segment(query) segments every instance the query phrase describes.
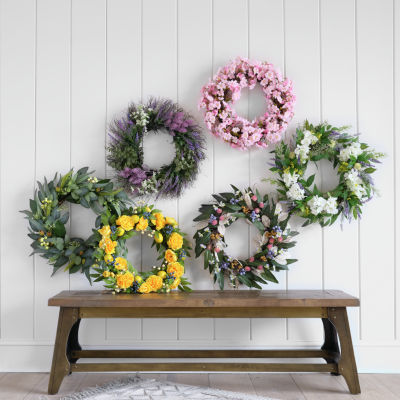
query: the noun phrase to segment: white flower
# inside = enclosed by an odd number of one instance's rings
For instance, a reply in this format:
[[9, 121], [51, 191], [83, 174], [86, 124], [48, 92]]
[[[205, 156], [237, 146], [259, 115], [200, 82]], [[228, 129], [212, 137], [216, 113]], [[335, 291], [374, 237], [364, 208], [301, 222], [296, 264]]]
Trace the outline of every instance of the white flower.
[[363, 185], [363, 181], [362, 180], [359, 176], [359, 174], [354, 168], [348, 172], [344, 175], [348, 189], [352, 191], [359, 199], [366, 197], [366, 191]]
[[292, 200], [301, 200], [303, 199], [305, 194], [304, 189], [301, 188], [298, 183], [294, 183], [290, 188], [287, 193], [288, 198]]
[[223, 236], [225, 235], [226, 228], [224, 224], [222, 222], [222, 224], [220, 223], [217, 228], [218, 232]]
[[278, 221], [282, 221], [286, 219], [288, 215], [287, 213], [283, 211], [282, 205], [279, 201], [276, 205], [275, 211], [275, 215], [278, 215]]
[[264, 226], [264, 227], [268, 228], [270, 224], [270, 218], [268, 216], [264, 215], [263, 215], [261, 219], [261, 221]]
[[309, 146], [312, 144], [315, 144], [318, 140], [318, 138], [311, 132], [307, 130], [303, 131], [304, 137], [301, 141], [301, 144], [308, 147]]
[[307, 203], [307, 204], [310, 208], [311, 213], [315, 215], [317, 215], [324, 211], [325, 205], [326, 205], [326, 201], [323, 197], [317, 196], [313, 196]]
[[283, 175], [283, 180], [286, 186], [286, 187], [290, 187], [293, 183], [297, 183], [299, 176], [297, 173], [292, 174], [289, 172], [285, 172]]
[[277, 256], [276, 256], [274, 260], [278, 263], [282, 265], [286, 265], [287, 264], [287, 260], [290, 256], [289, 252], [286, 250], [281, 250]]
[[362, 152], [360, 145], [360, 143], [356, 142], [352, 143], [351, 144], [351, 145], [344, 147], [340, 152], [339, 157], [340, 161], [344, 162], [350, 159], [350, 157], [358, 157]]
[[295, 153], [297, 157], [299, 157], [302, 163], [304, 163], [307, 161], [308, 157], [309, 149], [310, 151], [309, 146], [305, 145], [300, 145], [295, 148], [294, 153]]
[[243, 198], [245, 202], [247, 207], [252, 210], [253, 208], [251, 199], [249, 194], [248, 193], [244, 193], [243, 196]]
[[338, 213], [337, 204], [337, 198], [333, 197], [329, 197], [326, 201], [324, 209], [325, 212], [329, 214], [336, 214]]

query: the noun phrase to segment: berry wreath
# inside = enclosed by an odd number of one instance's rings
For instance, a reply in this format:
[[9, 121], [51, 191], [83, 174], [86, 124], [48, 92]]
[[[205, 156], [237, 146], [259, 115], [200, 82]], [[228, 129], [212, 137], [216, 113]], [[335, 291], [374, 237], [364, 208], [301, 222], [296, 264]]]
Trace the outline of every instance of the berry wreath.
[[[376, 190], [370, 174], [376, 171], [375, 165], [384, 154], [376, 152], [365, 143], [360, 142], [358, 135], [350, 135], [344, 131], [347, 127], [336, 128], [326, 123], [315, 126], [306, 121], [304, 125], [296, 130], [296, 143], [292, 146], [282, 143], [274, 150], [275, 156], [271, 170], [279, 175], [279, 180], [270, 180], [279, 186], [278, 191], [281, 195], [280, 199], [288, 203], [290, 212], [300, 216], [305, 219], [304, 226], [317, 222], [322, 226], [332, 225], [340, 215], [349, 220], [361, 217], [363, 204], [372, 199]], [[338, 167], [339, 183], [333, 190], [323, 193], [314, 183], [315, 174], [306, 179], [305, 174], [310, 160], [315, 162], [322, 159], [326, 159], [333, 163], [334, 168]]]
[[[200, 215], [194, 221], [207, 222], [206, 226], [198, 230], [194, 235], [195, 243], [195, 254], [198, 258], [202, 253], [204, 257], [204, 268], [213, 274], [214, 282], [218, 282], [219, 286], [223, 291], [225, 278], [228, 277], [231, 285], [236, 288], [241, 284], [251, 287], [261, 289], [260, 284], [266, 284], [270, 281], [278, 283], [273, 271], [288, 270], [288, 265], [298, 260], [290, 259], [288, 249], [296, 245], [291, 238], [299, 233], [290, 229], [288, 222], [289, 216], [283, 211], [280, 203], [276, 203], [266, 195], [262, 196], [258, 191], [254, 192], [250, 187], [242, 193], [232, 184], [233, 192], [220, 193], [213, 196], [215, 200], [212, 204], [205, 204], [200, 207]], [[235, 259], [229, 256], [225, 250], [227, 246], [224, 239], [225, 229], [240, 218], [244, 218], [249, 224], [255, 225], [260, 235], [258, 252], [246, 260]]]
[[[153, 205], [147, 205], [139, 201], [136, 207], [124, 210], [121, 214], [111, 213], [102, 216], [101, 228], [94, 232], [94, 240], [96, 248], [94, 255], [96, 263], [93, 267], [94, 273], [90, 274], [95, 282], [103, 281], [105, 287], [115, 292], [148, 294], [152, 292], [165, 293], [177, 288], [182, 291], [191, 291], [190, 284], [184, 276], [184, 261], [189, 254], [190, 246], [184, 234], [180, 230], [175, 219], [170, 217], [164, 217], [160, 210], [155, 209]], [[153, 242], [159, 254], [158, 258], [163, 260], [160, 267], [153, 267], [153, 271], [143, 272], [138, 272], [127, 259], [127, 253], [126, 240], [139, 233], [153, 238]]]
[[101, 219], [108, 213], [120, 213], [130, 201], [123, 189], [115, 189], [113, 183], [106, 179], [99, 180], [88, 172], [88, 167], [80, 168], [75, 174], [72, 169], [64, 176], [58, 174], [49, 182], [44, 177], [44, 183], [38, 182], [38, 189], [33, 199], [30, 200], [30, 210], [21, 211], [29, 221], [29, 237], [33, 240], [31, 244], [33, 251], [31, 255], [38, 254], [47, 260], [49, 264], [53, 266], [53, 274], [60, 268], [65, 265], [70, 274], [82, 271], [90, 282], [90, 267], [95, 261], [92, 236], [86, 240], [79, 238], [70, 238], [66, 231], [66, 225], [69, 218], [66, 203], [72, 203], [79, 204], [86, 208], [91, 208], [97, 215], [96, 224], [100, 224]]
[[[179, 197], [182, 193], [195, 179], [199, 171], [199, 164], [205, 158], [204, 147], [204, 139], [201, 134], [201, 130], [192, 116], [170, 100], [161, 100], [151, 99], [145, 104], [130, 104], [123, 117], [114, 121], [110, 125], [110, 134], [111, 142], [108, 147], [108, 153], [107, 160], [109, 165], [117, 171], [117, 180], [123, 184], [127, 192], [135, 196], [156, 194], [156, 198], [163, 197]], [[173, 139], [176, 151], [175, 157], [171, 163], [163, 166], [157, 170], [152, 169], [144, 165], [143, 152], [143, 137], [152, 130], [156, 132], [162, 129], [166, 129]]]

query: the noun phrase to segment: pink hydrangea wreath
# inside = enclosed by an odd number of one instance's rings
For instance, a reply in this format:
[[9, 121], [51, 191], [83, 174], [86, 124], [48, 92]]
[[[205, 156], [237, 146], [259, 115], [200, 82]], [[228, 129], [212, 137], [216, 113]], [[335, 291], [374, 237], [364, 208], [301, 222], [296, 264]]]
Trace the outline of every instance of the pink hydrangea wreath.
[[[283, 77], [269, 62], [251, 61], [245, 58], [238, 57], [236, 60], [221, 68], [210, 82], [202, 88], [199, 108], [205, 110], [204, 120], [211, 133], [217, 137], [221, 138], [232, 146], [243, 150], [251, 146], [267, 147], [269, 143], [276, 143], [280, 141], [282, 135], [293, 116], [293, 111], [296, 98], [293, 90], [292, 81]], [[248, 87], [251, 91], [258, 82], [261, 86], [267, 102], [267, 110], [265, 114], [250, 121], [239, 116], [232, 107], [240, 97], [242, 88]]]

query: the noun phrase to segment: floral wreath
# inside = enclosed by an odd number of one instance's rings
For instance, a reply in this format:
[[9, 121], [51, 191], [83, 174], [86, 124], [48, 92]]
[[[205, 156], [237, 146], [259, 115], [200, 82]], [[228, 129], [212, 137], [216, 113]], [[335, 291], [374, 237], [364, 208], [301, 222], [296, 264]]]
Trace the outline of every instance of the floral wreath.
[[65, 265], [70, 274], [81, 270], [90, 282], [90, 267], [95, 261], [94, 250], [91, 238], [84, 240], [80, 238], [70, 238], [66, 231], [66, 224], [69, 218], [66, 203], [72, 203], [79, 204], [86, 208], [91, 208], [97, 215], [96, 224], [100, 224], [101, 219], [108, 213], [116, 213], [125, 208], [129, 200], [125, 192], [114, 188], [113, 183], [106, 179], [99, 180], [88, 173], [88, 166], [80, 169], [74, 174], [72, 169], [64, 176], [57, 174], [49, 183], [44, 177], [44, 183], [38, 182], [38, 190], [30, 201], [30, 210], [22, 210], [29, 222], [29, 236], [33, 241], [31, 245], [34, 254], [38, 254], [47, 260], [49, 264], [53, 266], [53, 274], [60, 268]]
[[[273, 65], [266, 62], [252, 61], [238, 57], [236, 60], [221, 68], [210, 82], [202, 88], [199, 107], [205, 110], [204, 120], [211, 133], [217, 137], [221, 138], [235, 148], [245, 149], [253, 145], [260, 147], [267, 147], [268, 143], [276, 143], [281, 140], [281, 136], [293, 116], [293, 110], [296, 99], [293, 90], [291, 80], [283, 78]], [[258, 82], [261, 86], [267, 102], [267, 110], [265, 114], [251, 121], [239, 116], [231, 106], [240, 98], [242, 88], [249, 87], [250, 91]]]
[[[179, 197], [185, 188], [189, 186], [195, 179], [199, 171], [199, 162], [205, 158], [204, 149], [204, 139], [201, 135], [201, 131], [194, 118], [170, 100], [162, 100], [150, 99], [147, 104], [131, 104], [122, 118], [114, 121], [110, 126], [111, 143], [108, 147], [108, 164], [117, 171], [117, 178], [129, 192], [135, 195], [148, 195], [156, 193], [156, 197]], [[165, 165], [157, 170], [151, 169], [143, 164], [143, 136], [150, 131], [157, 131], [161, 129], [166, 129], [173, 139], [176, 151], [175, 157], [169, 165]]]
[[[278, 281], [272, 271], [288, 270], [288, 265], [298, 260], [290, 259], [288, 249], [296, 245], [290, 239], [299, 233], [290, 230], [288, 222], [289, 216], [283, 211], [280, 203], [276, 203], [266, 195], [262, 197], [257, 190], [255, 194], [250, 187], [242, 193], [235, 187], [231, 185], [234, 191], [213, 195], [215, 203], [202, 205], [199, 210], [201, 214], [193, 221], [207, 221], [207, 226], [195, 232], [195, 254], [198, 258], [202, 253], [204, 257], [204, 269], [208, 269], [214, 276], [214, 282], [218, 281], [219, 287], [224, 290], [225, 277], [228, 277], [231, 285], [236, 288], [241, 284], [251, 287], [261, 289], [260, 283], [265, 284], [269, 281], [277, 283]], [[245, 260], [233, 259], [224, 250], [227, 246], [224, 239], [225, 229], [239, 218], [244, 218], [247, 222], [256, 226], [260, 234], [257, 253]]]
[[[291, 212], [296, 214], [306, 219], [304, 226], [318, 221], [323, 227], [334, 223], [340, 214], [351, 222], [352, 216], [356, 219], [361, 217], [363, 204], [371, 199], [376, 191], [370, 175], [376, 170], [374, 164], [380, 163], [379, 159], [384, 155], [373, 150], [366, 144], [360, 142], [358, 136], [345, 133], [346, 127], [336, 128], [326, 123], [315, 126], [306, 121], [297, 131], [295, 145], [291, 146], [283, 143], [274, 150], [275, 156], [274, 165], [270, 170], [279, 174], [280, 179], [272, 182], [278, 184], [282, 200], [286, 200], [290, 205]], [[316, 161], [326, 159], [332, 162], [334, 168], [338, 167], [339, 183], [335, 189], [325, 193], [321, 192], [314, 183], [315, 174], [306, 179], [304, 175], [310, 161]]]
[[[95, 272], [90, 275], [95, 278], [95, 282], [103, 281], [105, 287], [116, 292], [147, 294], [151, 292], [164, 293], [168, 292], [172, 289], [178, 288], [183, 291], [191, 291], [188, 280], [183, 277], [184, 269], [184, 260], [189, 254], [190, 246], [188, 241], [184, 238], [185, 234], [181, 232], [175, 219], [170, 217], [164, 217], [160, 210], [154, 209], [154, 205], [147, 205], [141, 202], [136, 207], [125, 210], [121, 213], [108, 213], [102, 219], [102, 226], [94, 233], [96, 248], [94, 254], [97, 264], [93, 265]], [[157, 267], [154, 266], [152, 271], [139, 273], [126, 258], [127, 254], [126, 240], [139, 233], [153, 238], [153, 246], [155, 245], [159, 254], [158, 258], [163, 260], [161, 266]]]

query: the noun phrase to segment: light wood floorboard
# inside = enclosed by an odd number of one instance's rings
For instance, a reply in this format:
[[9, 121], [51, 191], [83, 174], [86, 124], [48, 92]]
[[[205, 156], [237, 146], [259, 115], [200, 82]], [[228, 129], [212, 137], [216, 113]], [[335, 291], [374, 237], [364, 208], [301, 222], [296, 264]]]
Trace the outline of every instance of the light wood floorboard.
[[[190, 373], [141, 373], [142, 378], [172, 381], [178, 383], [202, 386], [251, 394], [255, 394], [281, 400], [400, 400], [400, 375], [390, 374], [359, 374], [362, 395], [350, 395], [342, 377], [337, 377], [326, 374], [244, 374], [214, 373], [210, 374]], [[32, 400], [57, 399], [68, 394], [81, 391], [94, 386], [104, 384], [113, 380], [134, 376], [136, 374], [102, 373], [76, 373], [66, 377], [63, 382], [58, 395], [47, 396], [47, 388], [49, 375], [45, 373], [0, 373], [0, 400]]]

